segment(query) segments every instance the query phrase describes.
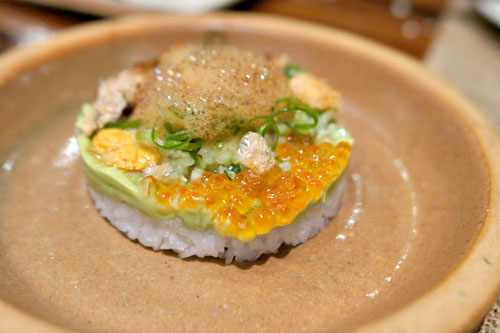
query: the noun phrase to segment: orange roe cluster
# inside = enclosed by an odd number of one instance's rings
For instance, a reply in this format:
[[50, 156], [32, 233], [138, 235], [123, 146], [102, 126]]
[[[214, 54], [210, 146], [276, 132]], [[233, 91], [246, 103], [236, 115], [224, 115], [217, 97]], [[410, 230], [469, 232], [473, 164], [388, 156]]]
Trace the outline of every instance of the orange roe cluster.
[[255, 236], [268, 233], [275, 227], [287, 225], [293, 222], [297, 215], [311, 203], [321, 199], [327, 189], [341, 174], [348, 164], [352, 146], [345, 142], [341, 142], [337, 146], [327, 143], [313, 145], [309, 136], [300, 136], [293, 134], [287, 137], [287, 142], [281, 143], [276, 151], [278, 161], [290, 162], [290, 169], [284, 172], [277, 164], [268, 172], [258, 175], [249, 170], [242, 171], [231, 181], [223, 174], [205, 172], [200, 179], [186, 186], [178, 185], [171, 185], [148, 181], [155, 184], [150, 194], [154, 195], [158, 203], [168, 209], [179, 210], [205, 208], [212, 213], [214, 226], [219, 234], [247, 241], [252, 240]]

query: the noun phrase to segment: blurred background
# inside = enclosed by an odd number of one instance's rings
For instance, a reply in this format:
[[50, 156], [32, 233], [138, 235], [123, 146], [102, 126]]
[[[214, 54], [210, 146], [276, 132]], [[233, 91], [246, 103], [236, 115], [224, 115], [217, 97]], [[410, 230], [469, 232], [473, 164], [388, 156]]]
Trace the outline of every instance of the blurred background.
[[220, 9], [228, 9], [240, 11], [261, 12], [293, 17], [329, 25], [369, 37], [402, 50], [416, 57], [422, 58], [430, 44], [439, 19], [445, 10], [448, 0], [257, 0], [251, 1], [217, 0], [108, 0], [32, 0], [28, 1], [0, 1], [0, 27], [3, 31], [3, 48], [20, 43], [29, 43], [43, 38], [56, 30], [79, 23], [98, 19], [102, 17], [152, 10], [191, 14]]
[[193, 14], [219, 9], [268, 13], [292, 17], [325, 24], [366, 36], [392, 46], [419, 58], [424, 56], [431, 43], [439, 20], [447, 8], [448, 0], [255, 0], [251, 1], [217, 0], [87, 0], [31, 0], [29, 1], [0, 1], [0, 27], [2, 34], [1, 48], [5, 49], [15, 45], [35, 42], [45, 38], [53, 32], [65, 27], [80, 23], [99, 19], [105, 17], [142, 11], [162, 11]]
[[[0, 55], [10, 49], [18, 46], [41, 43], [57, 31], [83, 23], [100, 20], [118, 15], [156, 11], [188, 15], [197, 14], [217, 10], [273, 14], [323, 24], [366, 37], [407, 54], [415, 59], [450, 83], [473, 102], [491, 121], [496, 128], [500, 131], [500, 0], [34, 0], [14, 1], [0, 0]], [[481, 332], [500, 332], [500, 301], [497, 300], [481, 328]]]

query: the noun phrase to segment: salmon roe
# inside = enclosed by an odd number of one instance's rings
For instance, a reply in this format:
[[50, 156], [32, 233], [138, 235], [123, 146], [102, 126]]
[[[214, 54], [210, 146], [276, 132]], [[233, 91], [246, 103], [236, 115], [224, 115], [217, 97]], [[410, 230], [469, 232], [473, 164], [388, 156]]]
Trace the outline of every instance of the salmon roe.
[[309, 136], [289, 136], [288, 141], [279, 145], [276, 151], [277, 161], [290, 162], [290, 170], [284, 171], [277, 164], [268, 172], [258, 175], [249, 170], [239, 172], [231, 182], [224, 174], [204, 172], [202, 178], [187, 185], [169, 185], [147, 179], [153, 176], [145, 177], [142, 182], [155, 185], [146, 192], [155, 197], [157, 202], [168, 210], [180, 210], [205, 208], [211, 213], [214, 227], [221, 235], [236, 238], [243, 241], [249, 241], [258, 235], [267, 233], [275, 227], [290, 224], [300, 212], [304, 210], [309, 204], [322, 198], [324, 192], [341, 174], [348, 164], [352, 146], [345, 142], [341, 142], [337, 146], [327, 143], [312, 145]]

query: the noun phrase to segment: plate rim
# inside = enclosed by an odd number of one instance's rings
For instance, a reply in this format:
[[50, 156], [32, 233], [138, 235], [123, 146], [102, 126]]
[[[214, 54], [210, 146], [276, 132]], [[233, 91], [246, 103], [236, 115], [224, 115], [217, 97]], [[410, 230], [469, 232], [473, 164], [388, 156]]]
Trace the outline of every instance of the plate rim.
[[[46, 42], [6, 51], [0, 58], [0, 88], [12, 79], [50, 59], [88, 47], [100, 45], [112, 40], [144, 35], [161, 27], [189, 25], [210, 26], [229, 29], [244, 25], [271, 31], [284, 31], [298, 35], [302, 38], [316, 40], [348, 49], [374, 61], [406, 74], [444, 99], [471, 129], [485, 158], [489, 172], [490, 190], [488, 207], [482, 227], [470, 249], [444, 279], [416, 299], [393, 313], [361, 326], [357, 330], [371, 332], [392, 330], [403, 331], [467, 331], [479, 322], [500, 292], [500, 247], [497, 243], [500, 236], [500, 136], [483, 114], [453, 88], [411, 57], [362, 37], [333, 28], [292, 19], [263, 14], [226, 12], [192, 16], [175, 16], [167, 14], [141, 14], [87, 23], [58, 32]], [[58, 326], [26, 313], [0, 299], [0, 317], [24, 327], [27, 321], [39, 330], [61, 330]], [[492, 287], [484, 289], [485, 284]]]
[[[494, 24], [497, 28], [500, 28], [500, 16], [496, 16], [487, 10], [488, 8], [488, 4], [492, 1], [484, 0], [478, 0], [473, 2], [473, 6], [474, 5], [476, 10], [483, 18], [487, 19], [490, 23]], [[500, 3], [496, 3], [494, 4], [500, 8]]]
[[176, 13], [190, 15], [205, 13], [211, 10], [219, 9], [235, 5], [243, 0], [219, 0], [214, 3], [205, 4], [195, 10], [188, 11], [182, 10], [175, 6], [165, 6], [161, 7], [147, 6], [143, 6], [132, 3], [120, 1], [80, 0], [21, 0], [24, 2], [30, 3], [35, 5], [61, 9], [99, 16], [109, 16], [126, 14], [145, 13], [151, 13], [155, 11], [158, 11], [166, 13]]

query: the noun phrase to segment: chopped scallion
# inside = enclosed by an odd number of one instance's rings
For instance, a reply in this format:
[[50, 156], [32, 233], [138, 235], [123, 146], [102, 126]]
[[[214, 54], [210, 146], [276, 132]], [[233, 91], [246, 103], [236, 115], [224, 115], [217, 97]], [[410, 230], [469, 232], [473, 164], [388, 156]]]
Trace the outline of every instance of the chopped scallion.
[[[292, 111], [297, 112], [297, 111], [305, 113], [312, 121], [311, 123], [299, 124], [291, 124], [289, 128], [300, 133], [300, 130], [304, 130], [314, 128], [317, 126], [319, 119], [319, 115], [321, 111], [311, 107], [299, 100], [286, 97], [287, 98], [279, 98], [271, 109], [272, 114], [269, 116], [260, 116], [253, 119], [253, 120], [260, 119], [266, 119], [266, 122], [259, 128], [258, 133], [264, 137], [269, 127], [273, 128], [275, 137], [274, 148], [278, 145], [280, 133], [278, 125], [275, 120], [277, 116], [283, 113]], [[279, 106], [284, 106], [276, 111], [275, 111]]]
[[293, 64], [289, 64], [284, 67], [284, 72], [285, 76], [289, 79], [293, 78], [294, 76], [300, 73], [303, 73], [308, 72], [305, 69], [300, 66]]
[[115, 128], [124, 129], [135, 128], [135, 129], [139, 127], [141, 123], [141, 119], [136, 119], [134, 120], [128, 120], [114, 121], [106, 123], [103, 127], [104, 128]]
[[162, 141], [162, 142], [158, 140], [162, 140], [157, 137], [156, 123], [151, 130], [151, 139], [156, 146], [165, 150], [195, 151], [201, 147], [203, 143], [202, 139], [193, 138], [186, 130], [182, 130], [168, 135]]
[[201, 159], [197, 151], [190, 151], [189, 153], [190, 155], [193, 159], [196, 167], [199, 167], [201, 164]]
[[227, 168], [228, 170], [237, 174], [241, 171], [241, 168], [239, 164], [230, 164]]
[[260, 127], [258, 133], [262, 136], [264, 137], [268, 127], [272, 127], [274, 131], [274, 142], [273, 146], [274, 150], [277, 146], [279, 141], [279, 131], [278, 127], [272, 116], [271, 116], [269, 120]]
[[233, 180], [237, 173], [238, 174], [241, 170], [240, 165], [238, 164], [230, 164], [224, 171], [224, 172], [228, 178], [228, 179]]

